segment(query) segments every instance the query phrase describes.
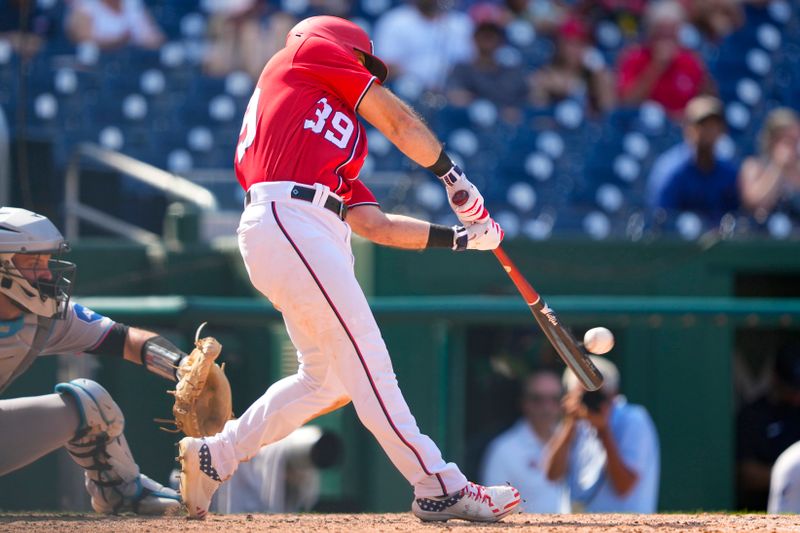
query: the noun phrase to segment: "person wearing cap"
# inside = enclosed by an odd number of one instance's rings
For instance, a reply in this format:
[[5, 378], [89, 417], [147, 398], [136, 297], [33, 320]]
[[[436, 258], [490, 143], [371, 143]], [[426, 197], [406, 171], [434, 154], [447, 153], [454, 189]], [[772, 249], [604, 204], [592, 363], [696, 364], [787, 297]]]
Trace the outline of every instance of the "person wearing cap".
[[601, 113], [611, 109], [615, 101], [612, 76], [606, 67], [601, 55], [591, 48], [591, 37], [588, 29], [583, 22], [576, 18], [569, 18], [559, 27], [556, 52], [551, 62], [537, 71], [530, 77], [531, 99], [534, 104], [540, 106], [551, 106], [565, 99], [571, 99], [584, 102], [587, 110], [594, 113]]
[[688, 102], [697, 95], [709, 92], [714, 86], [705, 66], [697, 55], [682, 46], [679, 39], [679, 29], [685, 22], [685, 12], [680, 3], [672, 0], [663, 0], [649, 4], [645, 13], [645, 27], [646, 37], [643, 43], [631, 47], [621, 53], [618, 71], [618, 92], [622, 105], [635, 106], [650, 100], [660, 103], [671, 116], [681, 116]]
[[691, 150], [691, 157], [681, 165], [675, 167], [672, 173], [664, 176], [665, 181], [659, 196], [658, 207], [673, 213], [677, 212], [690, 211], [713, 222], [717, 222], [726, 213], [736, 211], [739, 207], [739, 192], [737, 182], [739, 168], [737, 164], [720, 159], [715, 152], [716, 144], [726, 131], [726, 126], [722, 104], [715, 96], [700, 96], [693, 99], [687, 107], [685, 116], [684, 137]]
[[738, 508], [752, 511], [765, 510], [767, 506], [770, 484], [771, 471], [780, 454], [800, 439], [800, 343], [792, 342], [781, 347], [778, 351], [773, 369], [772, 386], [767, 394], [742, 408], [737, 417], [737, 438]]
[[549, 443], [543, 466], [550, 481], [566, 479], [574, 512], [607, 513], [623, 512], [630, 513], [655, 513], [657, 508], [660, 471], [660, 452], [659, 439], [654, 424], [645, 407], [628, 403], [625, 397], [619, 393], [619, 373], [616, 365], [604, 357], [592, 356], [592, 360], [606, 379], [600, 390], [591, 393], [585, 391], [573, 373], [565, 371], [563, 379], [567, 393], [563, 403], [565, 420]]
[[[423, 521], [444, 521], [454, 518], [476, 521], [496, 521], [513, 512], [520, 502], [519, 492], [511, 486], [484, 487], [468, 481], [457, 465], [445, 461], [437, 445], [420, 430], [400, 389], [385, 342], [355, 273], [351, 242], [353, 232], [377, 244], [407, 249], [444, 248], [454, 251], [497, 249], [505, 234], [486, 209], [482, 195], [446, 153], [441, 143], [410, 107], [382, 85], [387, 77], [387, 67], [373, 52], [368, 34], [355, 23], [332, 15], [305, 18], [288, 32], [285, 47], [270, 59], [263, 70], [245, 112], [234, 160], [234, 172], [245, 193], [245, 205], [237, 232], [239, 248], [251, 283], [281, 312], [289, 337], [297, 349], [298, 371], [272, 384], [239, 418], [228, 422], [220, 433], [202, 439], [189, 437], [180, 440], [181, 493], [191, 518], [204, 519], [215, 491], [234, 474], [239, 464], [255, 456], [262, 447], [278, 441], [312, 419], [353, 402], [357, 415], [413, 489], [412, 512]], [[359, 178], [368, 152], [365, 120], [373, 126], [409, 158], [439, 178], [460, 225], [446, 226], [382, 211], [375, 196]], [[365, 486], [353, 490], [367, 498]]]

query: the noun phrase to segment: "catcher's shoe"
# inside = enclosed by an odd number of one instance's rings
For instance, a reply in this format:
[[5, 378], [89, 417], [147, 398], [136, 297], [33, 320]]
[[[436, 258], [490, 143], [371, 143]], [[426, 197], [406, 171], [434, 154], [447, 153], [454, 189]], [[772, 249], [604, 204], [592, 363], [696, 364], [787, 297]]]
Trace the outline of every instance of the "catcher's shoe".
[[514, 511], [521, 502], [520, 493], [512, 486], [498, 486], [486, 487], [469, 482], [464, 488], [457, 492], [441, 498], [416, 498], [412, 503], [412, 513], [423, 521], [446, 521], [450, 519], [460, 519], [479, 522], [496, 522]]
[[177, 514], [181, 506], [180, 496], [175, 490], [163, 486], [144, 475], [140, 474], [135, 480], [125, 483], [113, 484], [105, 483], [103, 487], [86, 475], [86, 487], [91, 497], [91, 503], [94, 510], [99, 513], [114, 514], [129, 512], [144, 515], [160, 515]]
[[182, 497], [190, 518], [199, 519], [204, 519], [208, 511], [212, 497], [221, 484], [220, 478], [212, 464], [210, 451], [203, 438], [184, 437], [179, 443], [179, 459], [181, 464], [180, 491]]

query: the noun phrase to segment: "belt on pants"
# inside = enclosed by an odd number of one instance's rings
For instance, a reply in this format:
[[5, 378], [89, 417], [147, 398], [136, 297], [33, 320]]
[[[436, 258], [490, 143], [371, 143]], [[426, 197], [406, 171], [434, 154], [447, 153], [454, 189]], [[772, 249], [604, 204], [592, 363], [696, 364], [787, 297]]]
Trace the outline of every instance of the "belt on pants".
[[[317, 190], [316, 188], [298, 184], [294, 184], [290, 192], [291, 198], [308, 202], [313, 203]], [[345, 220], [347, 212], [347, 205], [342, 201], [330, 195], [326, 199], [322, 207], [334, 213], [340, 220]], [[251, 190], [247, 190], [245, 197], [245, 207], [251, 203], [252, 199]]]

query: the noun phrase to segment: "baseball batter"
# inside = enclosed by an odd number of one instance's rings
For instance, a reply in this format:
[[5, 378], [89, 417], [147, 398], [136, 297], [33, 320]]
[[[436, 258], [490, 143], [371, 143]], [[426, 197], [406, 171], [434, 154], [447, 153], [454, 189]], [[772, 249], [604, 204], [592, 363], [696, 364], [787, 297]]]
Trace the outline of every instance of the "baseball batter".
[[[70, 300], [75, 265], [58, 257], [68, 248], [57, 228], [45, 217], [23, 209], [0, 207], [0, 394], [41, 355], [86, 353], [118, 357], [145, 365], [148, 369], [165, 378], [175, 380], [175, 367], [185, 354], [165, 339], [153, 333], [116, 322]], [[0, 399], [0, 476], [16, 470], [60, 447], [65, 447], [71, 456], [85, 471], [85, 484], [95, 511], [103, 513], [133, 512], [144, 514], [163, 514], [180, 508], [179, 494], [141, 474], [125, 439], [123, 414], [106, 390], [96, 382], [84, 378], [56, 385], [54, 394], [23, 398]]]
[[[373, 55], [367, 34], [348, 20], [323, 15], [303, 20], [289, 32], [285, 47], [266, 64], [246, 111], [235, 157], [236, 176], [246, 191], [246, 204], [238, 230], [238, 243], [252, 283], [280, 310], [299, 359], [298, 373], [274, 383], [239, 419], [228, 422], [221, 433], [204, 439], [184, 438], [180, 444], [182, 469], [181, 492], [191, 517], [205, 517], [212, 494], [235, 470], [238, 463], [254, 456], [262, 446], [278, 441], [310, 419], [352, 402], [361, 421], [373, 434], [396, 467], [414, 488], [413, 513], [423, 520], [462, 519], [493, 522], [514, 511], [521, 499], [513, 487], [485, 487], [469, 482], [455, 464], [445, 462], [437, 446], [419, 430], [399, 388], [387, 349], [354, 273], [350, 241], [352, 231], [378, 244], [410, 249], [438, 248], [491, 250], [499, 245], [504, 234], [484, 207], [482, 196], [445, 154], [440, 143], [415, 113], [381, 84], [387, 73], [385, 65]], [[357, 178], [367, 152], [367, 139], [359, 115], [377, 128], [409, 157], [441, 177], [450, 197], [462, 190], [469, 200], [453, 208], [464, 226], [446, 227], [403, 216], [383, 214], [370, 190]]]

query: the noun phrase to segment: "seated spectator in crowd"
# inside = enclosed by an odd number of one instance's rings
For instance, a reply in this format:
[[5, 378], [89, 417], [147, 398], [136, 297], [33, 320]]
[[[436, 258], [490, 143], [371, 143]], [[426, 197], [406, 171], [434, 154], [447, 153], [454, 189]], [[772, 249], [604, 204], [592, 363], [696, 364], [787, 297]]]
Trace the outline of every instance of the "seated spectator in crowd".
[[681, 116], [688, 102], [697, 95], [711, 91], [713, 86], [704, 64], [692, 51], [682, 47], [679, 41], [678, 32], [685, 19], [684, 10], [678, 2], [671, 0], [660, 0], [649, 5], [645, 15], [645, 41], [622, 52], [618, 72], [618, 90], [621, 104], [635, 106], [647, 100], [652, 100], [662, 105], [668, 113], [674, 116]]
[[573, 18], [566, 21], [559, 29], [556, 52], [552, 62], [536, 72], [531, 77], [531, 90], [533, 103], [542, 106], [550, 106], [568, 98], [585, 102], [585, 106], [590, 112], [601, 113], [609, 110], [614, 104], [615, 97], [612, 76], [603, 63], [601, 54], [591, 54], [589, 31], [580, 20]]
[[566, 2], [559, 0], [505, 0], [506, 17], [507, 22], [516, 21], [525, 21], [530, 23], [534, 28], [538, 34], [549, 36], [553, 35], [566, 19], [569, 13], [569, 7]]
[[100, 49], [108, 50], [131, 46], [149, 49], [156, 49], [164, 42], [165, 36], [151, 16], [142, 0], [74, 0], [67, 15], [66, 26], [67, 35], [74, 43], [95, 43]]
[[32, 57], [40, 50], [53, 26], [53, 17], [46, 9], [42, 8], [36, 0], [8, 0], [0, 3], [0, 41], [7, 41], [15, 52], [24, 57]]
[[715, 153], [717, 142], [725, 132], [726, 128], [722, 104], [717, 98], [709, 96], [701, 96], [692, 100], [687, 107], [685, 118], [684, 135], [685, 140], [692, 150], [691, 157], [683, 164], [674, 169], [671, 175], [666, 176], [664, 185], [659, 196], [658, 207], [671, 211], [691, 211], [714, 222], [718, 221], [725, 213], [736, 211], [740, 205], [737, 184], [738, 166], [728, 161], [721, 160]]
[[624, 39], [634, 38], [639, 32], [639, 24], [648, 1], [649, 0], [578, 0], [573, 11], [589, 23], [591, 27], [595, 27], [601, 22], [612, 22], [618, 27]]
[[387, 64], [391, 81], [407, 83], [423, 90], [442, 91], [451, 69], [456, 64], [470, 61], [474, 54], [472, 39], [473, 24], [469, 16], [461, 12], [443, 8], [441, 3], [436, 0], [411, 0], [406, 3], [392, 9], [381, 16], [375, 24], [375, 53]]
[[769, 496], [767, 512], [771, 514], [780, 514], [785, 513], [800, 514], [800, 440], [780, 454], [771, 471]]
[[564, 402], [564, 421], [548, 445], [544, 465], [548, 478], [553, 481], [566, 480], [574, 512], [581, 511], [593, 513], [654, 513], [657, 507], [660, 469], [659, 440], [653, 421], [644, 407], [631, 404], [619, 393], [619, 373], [616, 366], [605, 357], [591, 356], [594, 362], [605, 378], [603, 386], [596, 392], [586, 392], [571, 371], [565, 370], [564, 382], [567, 393]]
[[738, 481], [738, 508], [752, 511], [765, 510], [767, 505], [770, 486], [771, 469], [781, 453], [800, 439], [800, 344], [795, 342], [785, 345], [778, 351], [773, 372], [773, 386], [767, 395], [742, 408], [737, 417], [737, 459]]
[[759, 143], [759, 155], [747, 158], [743, 163], [739, 177], [740, 191], [743, 207], [753, 214], [756, 219], [763, 222], [775, 209], [785, 211], [800, 217], [800, 156], [798, 152], [800, 140], [800, 121], [793, 110], [786, 108], [778, 108], [769, 113], [760, 134]]
[[298, 22], [290, 13], [275, 11], [262, 25], [262, 17], [267, 13], [267, 4], [262, 0], [205, 0], [200, 4], [209, 15], [208, 34], [208, 46], [203, 61], [203, 69], [206, 76], [221, 77], [236, 71], [246, 71], [254, 80], [258, 79], [266, 63], [276, 52], [284, 47], [287, 33]]
[[505, 30], [496, 20], [485, 20], [475, 27], [474, 39], [477, 56], [470, 62], [456, 65], [448, 80], [446, 94], [450, 103], [456, 106], [466, 106], [476, 99], [485, 99], [491, 101], [499, 108], [519, 108], [527, 104], [528, 92], [525, 76], [520, 68], [501, 65], [497, 60], [496, 53], [505, 41]]
[[568, 497], [564, 482], [549, 482], [542, 467], [544, 447], [553, 435], [561, 417], [560, 404], [563, 394], [560, 378], [554, 371], [544, 370], [533, 373], [524, 382], [521, 402], [522, 418], [512, 427], [497, 437], [490, 443], [483, 461], [481, 483], [486, 484], [501, 484], [510, 483], [520, 491], [525, 512], [536, 513], [560, 513], [569, 511]]
[[739, 0], [682, 0], [682, 4], [686, 10], [688, 21], [693, 25], [708, 39], [712, 41], [720, 41], [740, 27], [744, 22], [744, 14]]

